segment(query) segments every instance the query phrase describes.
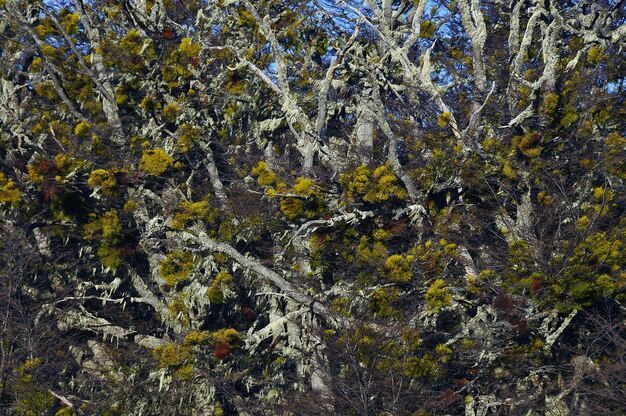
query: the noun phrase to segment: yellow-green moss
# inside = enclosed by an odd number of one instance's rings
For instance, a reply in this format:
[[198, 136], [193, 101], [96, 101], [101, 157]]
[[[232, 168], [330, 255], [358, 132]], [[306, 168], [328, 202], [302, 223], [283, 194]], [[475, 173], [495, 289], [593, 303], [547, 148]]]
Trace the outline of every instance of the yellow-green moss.
[[349, 198], [362, 198], [364, 201], [373, 203], [386, 201], [390, 199], [405, 199], [409, 196], [405, 189], [401, 186], [399, 181], [393, 172], [389, 163], [378, 167], [372, 171], [365, 165], [358, 166], [355, 171], [346, 173], [340, 177], [339, 181], [343, 188]]
[[160, 261], [160, 265], [159, 272], [164, 281], [169, 285], [174, 286], [179, 282], [187, 280], [193, 271], [195, 265], [192, 253], [179, 250], [175, 250], [167, 255], [166, 258]]
[[411, 255], [407, 256], [396, 254], [387, 258], [385, 262], [385, 269], [387, 277], [394, 282], [403, 283], [409, 282], [413, 275], [412, 264], [415, 258]]
[[207, 291], [207, 295], [209, 299], [212, 303], [219, 304], [224, 303], [224, 294], [223, 292], [225, 288], [233, 279], [232, 275], [225, 271], [221, 271], [215, 278], [212, 285]]
[[122, 262], [121, 253], [121, 249], [117, 247], [104, 244], [97, 248], [97, 254], [102, 264], [106, 267], [111, 269], [115, 269], [120, 266]]
[[180, 107], [175, 103], [170, 103], [164, 108], [162, 112], [162, 115], [167, 121], [171, 122], [175, 122], [179, 115], [180, 109]]
[[103, 169], [95, 169], [90, 175], [87, 181], [88, 185], [93, 189], [98, 189], [102, 195], [109, 196], [113, 196], [115, 193], [115, 188], [117, 184], [116, 178], [114, 173], [110, 171]]
[[303, 199], [292, 197], [281, 198], [280, 204], [280, 208], [282, 213], [289, 218], [293, 219], [300, 215], [304, 212], [304, 203]]
[[123, 235], [123, 227], [116, 211], [112, 210], [105, 213], [99, 218], [94, 218], [84, 226], [84, 234], [87, 239], [102, 241], [111, 244], [119, 243]]
[[16, 183], [12, 180], [8, 179], [4, 173], [0, 172], [0, 204], [11, 207], [15, 207], [21, 202], [22, 198], [22, 193], [17, 187]]
[[91, 136], [92, 132], [92, 128], [90, 123], [84, 122], [84, 121], [77, 124], [74, 129], [74, 134], [79, 137], [86, 137]]
[[139, 166], [141, 170], [151, 175], [157, 176], [162, 174], [173, 166], [173, 158], [166, 153], [162, 148], [156, 148], [155, 149], [147, 150], [142, 156]]
[[186, 37], [181, 40], [181, 43], [179, 49], [182, 54], [188, 58], [194, 58], [198, 56], [201, 50], [201, 45], [192, 42], [191, 38]]
[[446, 285], [444, 280], [440, 279], [435, 279], [431, 284], [428, 289], [426, 293], [426, 297], [427, 305], [428, 309], [435, 312], [439, 312], [439, 311], [450, 304], [452, 300], [452, 297]]
[[205, 344], [210, 338], [209, 332], [205, 331], [199, 332], [201, 331], [192, 330], [187, 334], [183, 340], [183, 346], [196, 346]]
[[276, 174], [270, 170], [269, 170], [268, 166], [265, 162], [261, 161], [251, 170], [252, 175], [256, 176], [258, 181], [259, 185], [266, 186], [273, 186], [276, 182]]
[[236, 329], [230, 328], [223, 328], [214, 332], [210, 335], [212, 340], [216, 343], [222, 343], [231, 346], [231, 347], [238, 346], [243, 338], [243, 337]]
[[209, 222], [215, 222], [215, 210], [212, 209], [207, 201], [192, 202], [184, 201], [177, 207], [171, 223], [174, 229], [181, 230], [185, 228], [190, 222], [200, 220], [205, 220]]

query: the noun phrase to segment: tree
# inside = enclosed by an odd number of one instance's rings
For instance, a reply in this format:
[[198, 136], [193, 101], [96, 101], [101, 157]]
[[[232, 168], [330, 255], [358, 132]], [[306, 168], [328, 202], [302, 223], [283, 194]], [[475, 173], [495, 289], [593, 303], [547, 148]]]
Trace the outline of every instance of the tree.
[[[326, 1], [62, 1], [0, 0], [0, 108], [3, 305], [1, 402], [8, 412], [25, 414], [160, 413], [255, 414], [484, 414], [489, 410], [514, 414], [549, 408], [556, 412], [582, 414], [606, 396], [616, 411], [624, 404], [612, 387], [623, 381], [616, 369], [607, 380], [595, 376], [592, 366], [619, 369], [620, 327], [606, 322], [623, 321], [626, 278], [624, 44], [626, 26], [623, 1]], [[607, 347], [591, 348], [594, 321], [611, 328], [594, 336]]]

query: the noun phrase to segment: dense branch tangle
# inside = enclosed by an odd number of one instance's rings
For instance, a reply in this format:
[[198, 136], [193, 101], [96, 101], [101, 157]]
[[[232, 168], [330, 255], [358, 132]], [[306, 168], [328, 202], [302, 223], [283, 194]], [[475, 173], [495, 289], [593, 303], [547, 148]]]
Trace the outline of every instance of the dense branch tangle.
[[[595, 389], [593, 365], [605, 363], [613, 347], [578, 350], [587, 314], [604, 304], [608, 318], [623, 317], [624, 222], [624, 153], [623, 2], [369, 0], [365, 1], [79, 1], [49, 2], [0, 0], [0, 150], [1, 270], [2, 310], [0, 404], [15, 412], [42, 413], [87, 406], [90, 412], [172, 413], [184, 405], [200, 414], [384, 414], [483, 414], [491, 408], [510, 415], [550, 407], [581, 410], [593, 401], [574, 397], [576, 389]], [[542, 367], [546, 356], [563, 366]], [[611, 332], [609, 345], [619, 345], [619, 336]], [[66, 354], [49, 345], [71, 345]]]

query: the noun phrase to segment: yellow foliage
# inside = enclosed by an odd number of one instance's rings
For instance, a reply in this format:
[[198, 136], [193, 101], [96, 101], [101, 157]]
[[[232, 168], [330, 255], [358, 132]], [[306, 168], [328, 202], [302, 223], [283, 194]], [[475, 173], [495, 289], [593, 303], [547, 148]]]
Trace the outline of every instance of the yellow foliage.
[[85, 137], [90, 136], [92, 132], [92, 128], [90, 124], [84, 121], [77, 124], [74, 129], [74, 134], [79, 137]]
[[198, 56], [201, 50], [201, 44], [196, 44], [192, 42], [191, 38], [186, 37], [181, 40], [181, 43], [179, 49], [182, 54], [188, 58], [194, 58]]
[[163, 117], [170, 122], [175, 122], [178, 117], [180, 111], [180, 107], [175, 103], [170, 103], [163, 109], [162, 114]]
[[159, 148], [148, 150], [143, 154], [138, 168], [151, 175], [157, 176], [162, 174], [173, 166], [173, 158], [166, 153], [163, 149]]
[[10, 207], [15, 207], [20, 203], [22, 199], [22, 195], [21, 191], [17, 188], [16, 183], [12, 180], [8, 179], [4, 173], [0, 172], [0, 204], [6, 205]]
[[224, 297], [223, 290], [233, 279], [232, 275], [225, 271], [221, 271], [215, 278], [213, 283], [207, 291], [207, 295], [212, 303], [219, 304], [224, 303]]
[[256, 176], [258, 181], [259, 185], [266, 186], [271, 186], [275, 184], [276, 180], [276, 174], [269, 170], [268, 166], [266, 162], [260, 161], [251, 171], [252, 175]]
[[215, 221], [215, 215], [207, 201], [193, 202], [184, 201], [180, 203], [175, 212], [174, 217], [171, 222], [172, 227], [178, 230], [181, 230], [187, 226], [190, 222], [198, 220], [205, 220], [211, 222]]
[[448, 289], [445, 284], [445, 281], [441, 279], [435, 279], [431, 284], [426, 293], [426, 297], [427, 305], [428, 309], [433, 311], [438, 312], [442, 309], [450, 304], [452, 300], [452, 297]]
[[407, 256], [396, 254], [387, 258], [384, 265], [385, 267], [386, 273], [390, 280], [401, 283], [409, 282], [413, 275], [412, 264], [415, 258], [411, 255]]
[[175, 250], [167, 255], [166, 258], [160, 261], [160, 265], [159, 272], [164, 281], [169, 285], [174, 286], [179, 282], [187, 280], [193, 271], [195, 264], [192, 253], [179, 250]]
[[88, 185], [93, 189], [99, 189], [102, 194], [106, 196], [112, 196], [114, 193], [114, 189], [117, 183], [115, 176], [113, 172], [102, 169], [95, 169], [90, 175], [87, 181]]

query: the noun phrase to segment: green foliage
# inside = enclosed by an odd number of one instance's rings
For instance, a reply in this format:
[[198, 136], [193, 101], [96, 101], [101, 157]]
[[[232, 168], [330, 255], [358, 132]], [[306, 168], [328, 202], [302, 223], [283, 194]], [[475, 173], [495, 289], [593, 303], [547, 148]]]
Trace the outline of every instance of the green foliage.
[[13, 180], [8, 179], [4, 173], [0, 172], [0, 204], [2, 204], [11, 207], [15, 207], [21, 202], [22, 198], [22, 194]]
[[181, 230], [188, 226], [193, 221], [203, 220], [213, 224], [216, 218], [216, 214], [207, 201], [192, 202], [182, 201], [176, 209], [171, 224], [174, 229]]
[[99, 218], [92, 216], [92, 220], [84, 226], [84, 233], [86, 238], [90, 240], [100, 241], [113, 244], [119, 243], [123, 236], [123, 227], [116, 211], [112, 210], [105, 213]]
[[349, 199], [361, 198], [365, 201], [371, 203], [382, 202], [390, 200], [402, 200], [407, 198], [408, 194], [393, 172], [389, 163], [378, 167], [372, 171], [365, 165], [361, 165], [353, 172], [346, 173], [341, 176], [339, 181]]
[[167, 368], [172, 370], [174, 377], [182, 379], [187, 379], [191, 377], [194, 367], [194, 356], [191, 348], [174, 343], [171, 343], [165, 346], [157, 346], [153, 351], [153, 356], [157, 361], [160, 368]]
[[443, 279], [435, 279], [430, 285], [426, 293], [427, 306], [429, 310], [435, 312], [439, 312], [445, 307], [451, 304], [452, 297]]
[[207, 295], [209, 299], [212, 303], [219, 304], [224, 303], [224, 290], [233, 279], [232, 275], [225, 271], [221, 271], [215, 278], [211, 286], [207, 291]]
[[275, 173], [268, 169], [268, 165], [262, 161], [257, 163], [257, 164], [251, 171], [252, 175], [256, 176], [258, 181], [259, 185], [266, 186], [272, 186], [276, 184], [277, 177]]
[[139, 169], [151, 175], [158, 176], [170, 169], [173, 165], [173, 158], [166, 153], [163, 149], [159, 148], [149, 150], [145, 151], [141, 158]]
[[402, 255], [396, 254], [387, 258], [384, 265], [387, 277], [394, 282], [402, 283], [406, 283], [410, 281], [413, 275], [412, 264], [415, 259], [414, 255]]
[[176, 250], [169, 253], [164, 259], [159, 262], [160, 266], [159, 271], [161, 276], [166, 283], [171, 286], [174, 286], [180, 282], [187, 280], [193, 271], [195, 266], [194, 258], [192, 253], [179, 250]]
[[46, 414], [50, 411], [54, 404], [55, 399], [50, 392], [38, 383], [34, 376], [35, 371], [41, 366], [41, 360], [38, 356], [34, 358], [26, 361], [15, 368], [15, 372], [17, 379], [15, 383], [10, 387], [16, 397], [16, 403], [15, 410], [18, 415], [29, 416], [36, 416]]
[[109, 170], [101, 169], [97, 169], [92, 171], [87, 181], [88, 185], [95, 190], [97, 189], [100, 194], [108, 197], [117, 196], [117, 184], [118, 186], [116, 175], [126, 175], [128, 172], [116, 169]]
[[391, 304], [400, 297], [396, 288], [385, 288], [379, 287], [369, 296], [368, 303], [369, 307], [376, 316], [384, 318], [393, 315], [396, 311]]

